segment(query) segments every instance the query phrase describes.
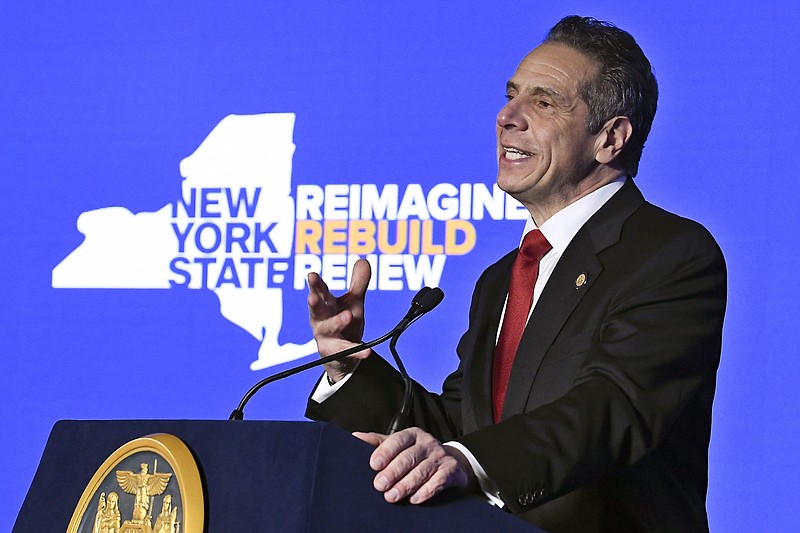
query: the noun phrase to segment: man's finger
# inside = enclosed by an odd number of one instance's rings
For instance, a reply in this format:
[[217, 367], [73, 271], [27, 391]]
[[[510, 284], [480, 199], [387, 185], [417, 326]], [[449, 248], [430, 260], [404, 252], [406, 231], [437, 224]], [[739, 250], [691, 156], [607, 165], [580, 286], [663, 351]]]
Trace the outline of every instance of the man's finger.
[[416, 440], [415, 435], [413, 432], [414, 428], [410, 428], [393, 434], [389, 436], [385, 436], [381, 443], [373, 453], [370, 459], [370, 467], [374, 470], [382, 470], [388, 465], [403, 451], [413, 445]]
[[458, 477], [454, 477], [448, 472], [440, 469], [435, 472], [410, 495], [409, 502], [413, 504], [419, 504], [428, 500], [446, 488], [454, 485], [465, 486]]
[[357, 438], [374, 446], [379, 446], [388, 436], [376, 433], [354, 432], [353, 431], [352, 435]]
[[307, 277], [307, 283], [310, 291], [319, 292], [329, 292], [329, 288], [322, 278], [316, 272], [310, 272]]
[[348, 292], [357, 298], [364, 299], [371, 276], [371, 266], [369, 262], [363, 259], [359, 259], [354, 265], [353, 267], [349, 290]]
[[310, 318], [315, 320], [319, 320], [324, 313], [325, 309], [324, 302], [323, 298], [317, 293], [310, 290], [307, 299], [308, 308], [309, 310]]
[[319, 336], [330, 336], [328, 337], [338, 336], [349, 326], [353, 319], [352, 313], [348, 310], [344, 310], [336, 315], [329, 317], [315, 317], [316, 323], [311, 325], [316, 338]]
[[327, 285], [321, 277], [315, 273], [310, 273], [307, 278], [309, 291], [307, 301], [311, 318], [317, 320], [328, 318], [332, 313], [331, 304], [335, 299], [329, 290]]
[[388, 502], [393, 503], [413, 494], [431, 478], [436, 471], [437, 462], [427, 459], [427, 451], [419, 446], [414, 446], [404, 451], [377, 476], [375, 481], [376, 489], [386, 491], [385, 498]]

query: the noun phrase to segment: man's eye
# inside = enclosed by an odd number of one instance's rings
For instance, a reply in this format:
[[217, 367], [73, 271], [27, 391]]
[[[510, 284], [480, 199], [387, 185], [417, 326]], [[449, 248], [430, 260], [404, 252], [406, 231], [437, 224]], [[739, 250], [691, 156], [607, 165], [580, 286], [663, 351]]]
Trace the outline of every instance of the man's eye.
[[538, 106], [542, 108], [549, 108], [553, 107], [551, 103], [549, 101], [543, 100], [539, 100], [538, 102]]
[[511, 94], [507, 94], [506, 93], [505, 98], [507, 101], [510, 101], [515, 97]]

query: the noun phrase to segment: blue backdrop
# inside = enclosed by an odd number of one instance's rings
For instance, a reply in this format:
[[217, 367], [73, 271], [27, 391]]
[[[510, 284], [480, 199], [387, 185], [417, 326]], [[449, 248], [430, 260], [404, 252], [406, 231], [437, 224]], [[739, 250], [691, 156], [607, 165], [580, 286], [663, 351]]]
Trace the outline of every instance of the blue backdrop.
[[[402, 316], [424, 269], [448, 294], [442, 305], [399, 343], [411, 373], [432, 390], [455, 365], [454, 347], [465, 326], [470, 291], [480, 271], [517, 243], [524, 224], [491, 192], [495, 173], [494, 120], [515, 65], [562, 15], [577, 13], [608, 20], [633, 33], [653, 63], [661, 90], [659, 109], [636, 182], [650, 201], [705, 224], [721, 243], [730, 271], [729, 299], [712, 437], [708, 505], [712, 531], [797, 531], [800, 527], [796, 491], [799, 468], [797, 297], [793, 296], [799, 264], [796, 208], [800, 188], [792, 173], [798, 167], [798, 9], [793, 2], [680, 2], [655, 6], [634, 2], [520, 2], [498, 6], [485, 2], [348, 2], [346, 8], [324, 2], [204, 3], [139, 3], [134, 7], [105, 2], [45, 5], [5, 2], [0, 7], [0, 249], [2, 370], [0, 468], [4, 473], [0, 529], [10, 529], [56, 419], [225, 418], [252, 382], [287, 365], [279, 362], [303, 354], [308, 335], [304, 290], [295, 288], [294, 276], [325, 254], [336, 259], [325, 267], [334, 278], [340, 274], [347, 219], [367, 219], [353, 234], [363, 253], [386, 256], [399, 233], [410, 237], [402, 253], [382, 264], [384, 279], [369, 298], [367, 337], [378, 336]], [[301, 419], [307, 394], [319, 374], [312, 372], [266, 389], [250, 405], [247, 418]], [[257, 243], [257, 219], [263, 255], [250, 290], [246, 267]], [[200, 147], [204, 140], [220, 171], [204, 175]], [[228, 213], [227, 191], [244, 194], [239, 213]], [[186, 232], [190, 223], [207, 226], [196, 240]], [[202, 289], [202, 257], [213, 261]], [[177, 233], [186, 235], [187, 249], [175, 251]], [[387, 213], [362, 217], [364, 204]], [[392, 212], [392, 192], [396, 185], [400, 214]], [[428, 222], [404, 226], [403, 215]], [[239, 160], [252, 161], [249, 168], [228, 168]], [[269, 156], [246, 144], [256, 138]]]

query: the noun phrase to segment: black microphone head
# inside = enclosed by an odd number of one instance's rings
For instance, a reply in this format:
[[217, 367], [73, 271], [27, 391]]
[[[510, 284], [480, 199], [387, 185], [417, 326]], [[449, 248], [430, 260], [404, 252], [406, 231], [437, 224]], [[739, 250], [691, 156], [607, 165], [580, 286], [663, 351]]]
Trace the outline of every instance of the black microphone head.
[[432, 289], [426, 286], [419, 290], [413, 298], [410, 309], [404, 318], [398, 326], [403, 330], [410, 322], [410, 321], [431, 310], [443, 299], [443, 292], [438, 288]]
[[438, 286], [425, 292], [419, 300], [419, 304], [423, 313], [427, 313], [436, 307], [444, 298], [444, 293]]
[[412, 305], [419, 305], [422, 299], [427, 293], [431, 291], [430, 287], [424, 286], [426, 287], [421, 288], [415, 295], [412, 300]]

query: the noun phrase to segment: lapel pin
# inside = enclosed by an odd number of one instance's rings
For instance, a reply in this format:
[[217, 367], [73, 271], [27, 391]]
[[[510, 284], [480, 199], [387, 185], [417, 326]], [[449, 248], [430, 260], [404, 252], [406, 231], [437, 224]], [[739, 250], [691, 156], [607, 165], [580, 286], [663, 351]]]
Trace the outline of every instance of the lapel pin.
[[583, 273], [579, 274], [575, 281], [575, 288], [578, 289], [587, 283], [587, 277], [586, 273]]

